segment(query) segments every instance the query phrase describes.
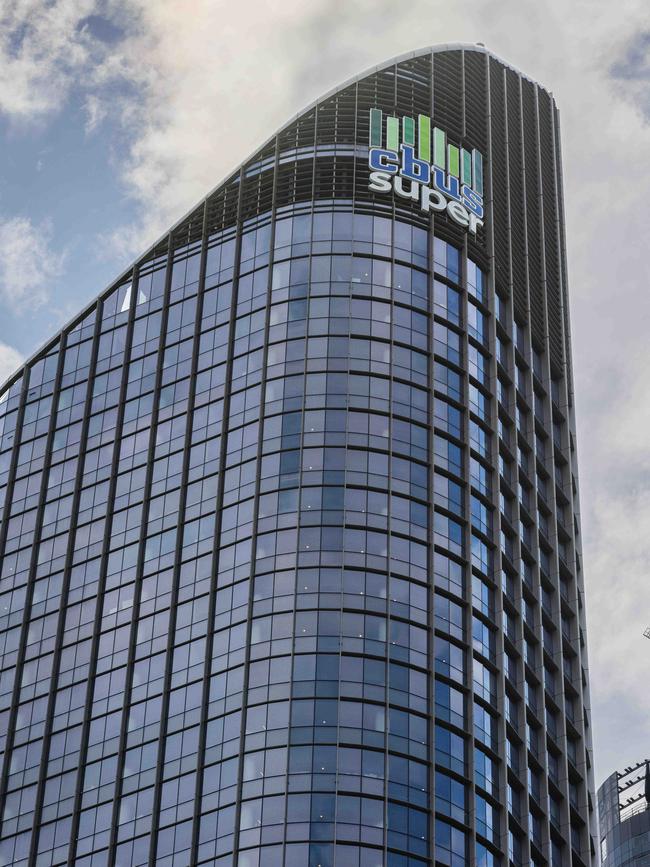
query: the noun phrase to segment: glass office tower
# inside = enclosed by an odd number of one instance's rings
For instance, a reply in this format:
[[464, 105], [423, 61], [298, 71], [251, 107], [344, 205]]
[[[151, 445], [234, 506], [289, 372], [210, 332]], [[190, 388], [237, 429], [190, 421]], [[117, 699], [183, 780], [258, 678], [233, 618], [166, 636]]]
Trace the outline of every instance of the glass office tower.
[[650, 764], [645, 760], [625, 768], [623, 772], [614, 772], [602, 783], [597, 792], [600, 851], [600, 862], [603, 867], [650, 867]]
[[2, 636], [0, 724], [2, 756], [0, 865], [289, 867], [576, 866], [592, 864], [592, 773], [558, 117], [551, 94], [480, 46], [449, 45], [395, 59], [335, 89], [288, 123], [7, 382], [0, 401], [1, 602]]

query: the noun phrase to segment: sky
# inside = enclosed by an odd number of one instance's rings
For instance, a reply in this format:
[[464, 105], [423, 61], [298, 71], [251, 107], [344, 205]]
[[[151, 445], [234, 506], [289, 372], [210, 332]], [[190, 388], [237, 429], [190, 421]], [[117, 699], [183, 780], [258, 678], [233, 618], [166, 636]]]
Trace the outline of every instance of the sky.
[[641, 635], [650, 622], [650, 392], [646, 377], [650, 364], [650, 271], [646, 259], [650, 220], [650, 12], [646, 0], [414, 0], [402, 5], [388, 0], [245, 0], [0, 0], [0, 383], [273, 132], [313, 100], [350, 77], [401, 53], [443, 42], [479, 42], [553, 91], [561, 112], [580, 483], [596, 781], [650, 754], [650, 642]]

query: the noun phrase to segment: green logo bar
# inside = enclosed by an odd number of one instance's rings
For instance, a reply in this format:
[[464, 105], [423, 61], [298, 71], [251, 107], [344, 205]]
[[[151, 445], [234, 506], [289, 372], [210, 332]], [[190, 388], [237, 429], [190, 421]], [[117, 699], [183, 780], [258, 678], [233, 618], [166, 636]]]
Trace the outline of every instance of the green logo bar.
[[448, 144], [448, 172], [455, 177], [458, 177], [460, 173], [459, 169], [460, 165], [460, 156], [458, 147]]
[[382, 111], [377, 109], [370, 109], [370, 147], [382, 147]]
[[413, 118], [409, 117], [404, 117], [402, 120], [402, 143], [413, 146], [415, 145], [415, 124]]
[[399, 120], [395, 117], [388, 117], [386, 122], [387, 138], [387, 148], [390, 150], [399, 150]]
[[431, 160], [431, 121], [429, 117], [421, 114], [418, 117], [418, 157], [428, 162]]
[[436, 127], [434, 130], [434, 165], [443, 169], [446, 167], [446, 137], [444, 131], [443, 131]]

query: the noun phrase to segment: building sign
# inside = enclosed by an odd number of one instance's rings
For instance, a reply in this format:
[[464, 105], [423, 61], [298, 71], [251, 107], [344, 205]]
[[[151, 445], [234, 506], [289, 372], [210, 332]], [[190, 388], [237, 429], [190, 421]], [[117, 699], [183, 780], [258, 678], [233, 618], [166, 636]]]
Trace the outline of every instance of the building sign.
[[471, 152], [447, 142], [445, 131], [431, 125], [431, 118], [419, 114], [416, 122], [412, 117], [385, 117], [380, 109], [370, 109], [369, 169], [369, 190], [378, 193], [393, 193], [398, 196], [418, 202], [422, 212], [446, 212], [452, 220], [472, 234], [476, 234], [477, 228], [483, 225], [483, 155], [474, 148]]

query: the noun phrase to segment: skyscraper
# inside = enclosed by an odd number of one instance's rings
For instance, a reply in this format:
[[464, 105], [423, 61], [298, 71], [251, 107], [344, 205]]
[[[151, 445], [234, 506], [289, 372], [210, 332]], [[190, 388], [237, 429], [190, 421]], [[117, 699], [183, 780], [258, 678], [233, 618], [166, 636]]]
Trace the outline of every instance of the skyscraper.
[[650, 863], [650, 765], [646, 760], [625, 768], [623, 772], [613, 772], [599, 788], [597, 793], [599, 826], [600, 860], [602, 867], [648, 867]]
[[1, 608], [2, 613], [0, 863], [20, 865], [212, 865], [227, 867], [393, 867], [591, 864], [593, 791], [558, 116], [550, 93], [481, 47], [449, 44], [394, 59], [330, 92], [288, 123], [10, 379], [0, 398]]

